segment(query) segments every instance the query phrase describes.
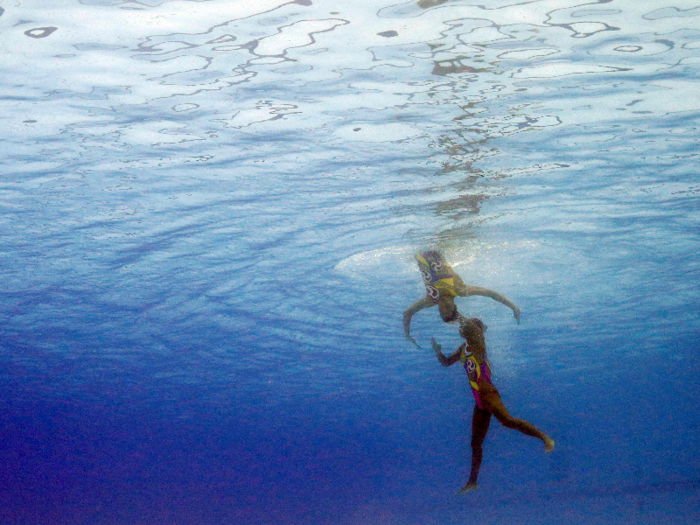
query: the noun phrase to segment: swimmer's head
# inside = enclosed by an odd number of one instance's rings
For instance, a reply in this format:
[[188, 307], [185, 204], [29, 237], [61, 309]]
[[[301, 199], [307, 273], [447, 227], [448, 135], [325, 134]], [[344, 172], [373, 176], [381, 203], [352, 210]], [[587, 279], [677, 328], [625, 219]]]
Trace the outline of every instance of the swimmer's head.
[[445, 262], [445, 258], [444, 254], [440, 251], [436, 250], [430, 250], [423, 252], [423, 254], [426, 258], [444, 263]]
[[479, 318], [470, 318], [463, 322], [460, 327], [460, 335], [465, 339], [466, 339], [470, 346], [485, 346], [484, 333], [487, 329], [487, 327]]
[[446, 294], [440, 296], [439, 304], [439, 308], [440, 314], [444, 322], [452, 322], [456, 320], [459, 313], [453, 297]]

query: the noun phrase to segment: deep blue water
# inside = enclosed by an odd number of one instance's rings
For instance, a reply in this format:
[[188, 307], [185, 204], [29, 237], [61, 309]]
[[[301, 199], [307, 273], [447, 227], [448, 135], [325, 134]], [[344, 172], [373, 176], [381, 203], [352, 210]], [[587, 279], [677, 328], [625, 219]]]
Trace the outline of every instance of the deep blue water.
[[[0, 524], [484, 524], [697, 523], [700, 519], [700, 315], [700, 176], [700, 5], [686, 0], [610, 1], [323, 1], [20, 0], [0, 3], [0, 318]], [[543, 455], [541, 443], [491, 423], [477, 493], [455, 496], [469, 474], [472, 399], [463, 369], [440, 367], [428, 344], [434, 335], [448, 351], [461, 342], [454, 326], [442, 323], [435, 308], [415, 315], [412, 330], [422, 349], [403, 339], [401, 314], [425, 292], [412, 254], [425, 248], [440, 249], [467, 283], [498, 290], [522, 308], [520, 325], [504, 306], [484, 298], [456, 299], [462, 313], [483, 318], [496, 385], [511, 413], [535, 423], [558, 442], [553, 454]]]

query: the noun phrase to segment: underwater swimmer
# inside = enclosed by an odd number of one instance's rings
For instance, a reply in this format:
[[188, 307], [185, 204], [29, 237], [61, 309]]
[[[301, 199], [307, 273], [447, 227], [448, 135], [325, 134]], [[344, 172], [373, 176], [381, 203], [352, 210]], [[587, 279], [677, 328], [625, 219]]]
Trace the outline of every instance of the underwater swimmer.
[[453, 353], [447, 357], [442, 354], [440, 345], [432, 338], [431, 343], [437, 357], [443, 366], [448, 367], [460, 360], [466, 371], [475, 400], [472, 424], [472, 461], [470, 477], [467, 483], [457, 494], [460, 494], [477, 490], [477, 480], [483, 456], [482, 446], [489, 428], [490, 421], [492, 414], [506, 428], [514, 429], [542, 440], [545, 446], [545, 452], [551, 452], [556, 444], [553, 440], [526, 421], [513, 418], [503, 404], [498, 391], [492, 383], [491, 376], [491, 368], [487, 357], [484, 333], [487, 327], [477, 318], [464, 320], [460, 327], [460, 334], [466, 341]]
[[410, 336], [410, 327], [412, 316], [422, 309], [437, 305], [442, 319], [447, 323], [461, 323], [466, 319], [458, 310], [454, 300], [456, 296], [465, 297], [477, 295], [491, 298], [511, 308], [518, 323], [520, 322], [520, 310], [514, 303], [504, 296], [490, 289], [466, 285], [460, 277], [447, 263], [442, 253], [438, 251], [426, 251], [415, 255], [426, 287], [426, 296], [409, 306], [404, 313], [403, 322], [405, 337], [417, 346], [421, 346]]

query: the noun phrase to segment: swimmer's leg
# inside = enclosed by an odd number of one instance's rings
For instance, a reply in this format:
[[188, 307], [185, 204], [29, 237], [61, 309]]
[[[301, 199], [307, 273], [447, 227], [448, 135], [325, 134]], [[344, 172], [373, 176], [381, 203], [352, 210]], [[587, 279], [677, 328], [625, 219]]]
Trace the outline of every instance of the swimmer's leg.
[[503, 404], [499, 394], [495, 391], [486, 395], [482, 394], [481, 398], [485, 408], [491, 412], [504, 427], [517, 430], [526, 435], [536, 437], [543, 441], [545, 445], [545, 452], [551, 452], [554, 448], [556, 442], [532, 425], [524, 420], [513, 418]]
[[482, 409], [475, 405], [474, 410], [472, 424], [472, 437], [471, 441], [472, 453], [472, 461], [470, 477], [467, 484], [457, 493], [460, 494], [473, 491], [478, 488], [477, 481], [483, 457], [483, 449], [482, 445], [488, 432], [491, 417], [491, 413]]

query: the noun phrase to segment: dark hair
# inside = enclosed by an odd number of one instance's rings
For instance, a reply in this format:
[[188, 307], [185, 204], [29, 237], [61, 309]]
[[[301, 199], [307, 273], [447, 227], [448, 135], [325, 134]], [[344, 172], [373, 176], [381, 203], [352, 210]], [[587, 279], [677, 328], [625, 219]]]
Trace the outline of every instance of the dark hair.
[[480, 319], [476, 318], [472, 318], [471, 321], [473, 321], [481, 330], [485, 332], [487, 329], [488, 328]]
[[441, 251], [437, 250], [429, 250], [423, 253], [426, 257], [430, 259], [434, 259], [443, 263], [447, 263], [444, 255]]
[[[457, 307], [453, 302], [453, 308], [447, 316], [443, 316], [443, 321], [447, 323], [450, 323], [458, 319], [459, 315], [460, 315]], [[442, 317], [442, 312], [441, 315]]]
[[479, 329], [482, 333], [486, 331], [488, 327], [481, 320], [477, 318], [470, 318], [463, 322], [460, 327], [460, 335], [465, 339], [467, 338], [468, 334], [474, 330], [474, 328]]

